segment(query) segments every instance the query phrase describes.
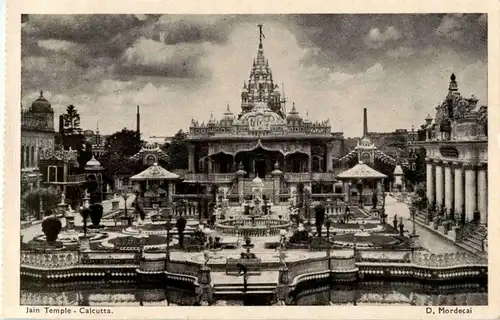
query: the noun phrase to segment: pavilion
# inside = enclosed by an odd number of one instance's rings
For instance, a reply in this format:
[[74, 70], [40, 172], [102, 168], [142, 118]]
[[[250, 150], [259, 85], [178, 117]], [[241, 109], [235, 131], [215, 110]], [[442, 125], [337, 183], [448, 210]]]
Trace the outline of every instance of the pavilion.
[[[344, 181], [344, 188], [346, 196], [346, 202], [350, 203], [353, 196], [357, 196], [359, 204], [371, 202], [373, 194], [382, 189], [382, 185], [383, 179], [387, 178], [387, 175], [379, 172], [361, 161], [353, 167], [339, 174], [337, 178]], [[354, 189], [352, 188], [354, 183]]]
[[136, 182], [138, 192], [140, 197], [143, 198], [145, 207], [166, 207], [171, 210], [173, 202], [173, 196], [175, 193], [175, 183], [182, 180], [179, 175], [172, 173], [155, 163], [140, 173], [135, 175], [130, 178], [130, 181]]

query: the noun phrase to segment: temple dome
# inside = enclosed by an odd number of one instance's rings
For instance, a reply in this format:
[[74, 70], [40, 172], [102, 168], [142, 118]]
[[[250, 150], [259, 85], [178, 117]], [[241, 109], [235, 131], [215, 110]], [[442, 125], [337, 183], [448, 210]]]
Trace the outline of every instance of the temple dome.
[[99, 161], [93, 156], [86, 164], [84, 169], [87, 171], [98, 171], [103, 169]]
[[393, 173], [395, 175], [402, 175], [404, 174], [402, 169], [400, 165], [399, 164], [397, 165], [396, 166]]
[[43, 97], [43, 91], [40, 92], [40, 97], [33, 102], [31, 106], [31, 108], [32, 112], [39, 113], [52, 113], [54, 112], [51, 106], [50, 102]]
[[158, 148], [159, 146], [156, 142], [150, 141], [148, 141], [144, 146], [143, 148], [147, 150], [154, 150]]
[[229, 106], [228, 104], [227, 109], [227, 110], [226, 110], [223, 115], [223, 120], [233, 120], [234, 118], [234, 114], [230, 111]]
[[93, 130], [87, 129], [88, 130], [84, 130], [83, 133], [84, 136], [93, 136], [94, 134]]
[[286, 119], [287, 119], [288, 122], [295, 121], [301, 121], [302, 119], [297, 111], [296, 112], [295, 104], [293, 104], [293, 108], [292, 109], [289, 113]]

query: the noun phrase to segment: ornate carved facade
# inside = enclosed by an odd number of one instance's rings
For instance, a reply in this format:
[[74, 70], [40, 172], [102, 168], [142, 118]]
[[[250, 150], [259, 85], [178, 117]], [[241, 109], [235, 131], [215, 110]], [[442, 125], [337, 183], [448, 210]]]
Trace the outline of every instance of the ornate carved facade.
[[464, 214], [467, 222], [474, 221], [486, 225], [488, 216], [488, 171], [487, 167], [488, 159], [487, 106], [478, 106], [478, 101], [475, 97], [465, 98], [460, 95], [455, 75], [451, 75], [448, 94], [442, 103], [436, 107], [436, 112], [434, 120], [430, 114], [426, 119], [425, 131], [426, 135], [426, 141], [420, 143], [426, 150], [427, 179], [426, 180], [428, 201], [446, 213], [452, 213], [457, 216]]
[[312, 121], [306, 117], [300, 116], [294, 104], [291, 112], [285, 113], [285, 101], [278, 86], [274, 82], [272, 72], [268, 61], [265, 57], [261, 36], [256, 57], [253, 63], [248, 83], [244, 83], [241, 98], [241, 111], [237, 116], [228, 108], [218, 121], [212, 115], [208, 123], [192, 120], [187, 140], [189, 147], [189, 162], [188, 171], [192, 174], [228, 174], [235, 173], [240, 169], [244, 171], [247, 178], [258, 176], [263, 179], [270, 178], [275, 167], [279, 167], [284, 173], [330, 173], [330, 184], [334, 179], [333, 159], [341, 157], [343, 150], [343, 133], [332, 133], [330, 121]]
[[54, 125], [54, 113], [49, 102], [43, 96], [42, 91], [39, 98], [34, 101], [29, 109], [21, 111], [21, 180], [28, 189], [39, 186], [42, 176], [39, 170], [39, 163], [41, 154], [46, 150], [54, 150], [54, 138], [55, 134]]

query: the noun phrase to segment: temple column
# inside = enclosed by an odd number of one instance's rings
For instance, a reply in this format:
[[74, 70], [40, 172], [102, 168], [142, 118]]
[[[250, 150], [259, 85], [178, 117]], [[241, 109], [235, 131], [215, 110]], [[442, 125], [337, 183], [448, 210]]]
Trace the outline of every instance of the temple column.
[[333, 158], [332, 151], [333, 153], [332, 147], [329, 143], [327, 146], [326, 159], [326, 172], [334, 171], [333, 170]]
[[440, 162], [435, 165], [436, 184], [436, 197], [435, 201], [438, 207], [440, 207], [444, 205], [443, 200], [444, 183], [443, 178], [443, 167], [441, 162]]
[[456, 215], [460, 216], [464, 209], [464, 201], [463, 188], [464, 184], [463, 177], [463, 168], [461, 163], [455, 163], [454, 176], [454, 210]]
[[211, 173], [213, 173], [213, 162], [211, 158], [209, 157], [207, 163], [208, 171], [209, 175]]
[[477, 202], [476, 201], [476, 173], [475, 169], [473, 165], [465, 165], [465, 207], [466, 221], [472, 221], [474, 217], [474, 212], [476, 209]]
[[[428, 159], [427, 161], [426, 170], [426, 174], [427, 198], [430, 203], [433, 203], [435, 200], [435, 193], [434, 176], [432, 160]], [[392, 183], [391, 185], [391, 190], [392, 188]]]
[[195, 171], [195, 146], [190, 144], [189, 146], [188, 144], [188, 171], [194, 173]]
[[445, 181], [445, 207], [447, 210], [446, 215], [453, 206], [453, 198], [454, 192], [453, 188], [452, 173], [451, 163], [445, 163], [444, 171]]
[[477, 178], [478, 190], [477, 189], [478, 197], [478, 207], [480, 214], [480, 224], [487, 224], [488, 220], [488, 197], [487, 170], [487, 166], [483, 164], [479, 169]]
[[283, 173], [280, 169], [279, 171], [279, 165], [277, 161], [275, 165], [275, 170], [272, 171], [273, 185], [273, 201], [274, 205], [279, 205], [280, 201], [279, 194], [280, 196], [280, 187], [281, 177]]
[[311, 154], [308, 154], [308, 160], [307, 167], [308, 165], [306, 172], [312, 172], [312, 158]]

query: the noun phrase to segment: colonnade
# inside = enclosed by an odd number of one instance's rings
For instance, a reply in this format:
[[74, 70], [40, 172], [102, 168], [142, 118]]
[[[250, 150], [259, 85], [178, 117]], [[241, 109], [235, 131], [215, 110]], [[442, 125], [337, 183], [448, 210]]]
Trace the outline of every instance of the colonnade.
[[479, 222], [482, 224], [487, 224], [488, 216], [488, 194], [487, 171], [487, 163], [469, 163], [454, 161], [444, 161], [432, 159], [426, 159], [427, 164], [426, 168], [427, 198], [430, 203], [435, 203], [437, 208], [443, 208], [444, 213], [448, 214], [451, 208], [456, 215], [465, 212], [466, 221], [470, 221], [474, 219], [474, 211], [479, 212]]

